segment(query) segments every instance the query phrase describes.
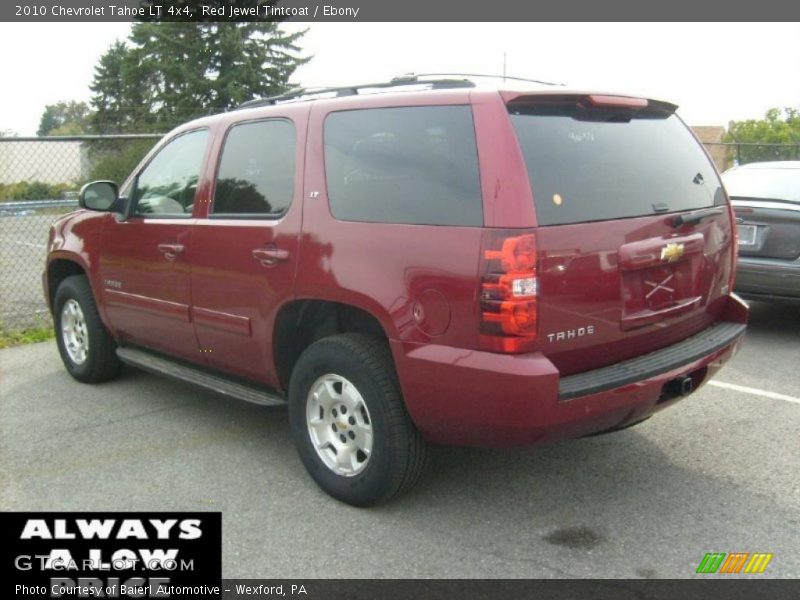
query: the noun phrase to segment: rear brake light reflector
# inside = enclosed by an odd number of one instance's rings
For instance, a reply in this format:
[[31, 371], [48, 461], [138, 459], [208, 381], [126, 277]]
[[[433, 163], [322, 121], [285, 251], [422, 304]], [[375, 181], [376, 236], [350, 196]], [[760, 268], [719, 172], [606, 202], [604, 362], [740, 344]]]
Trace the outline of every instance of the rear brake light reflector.
[[514, 353], [529, 351], [535, 339], [537, 330], [538, 291], [536, 242], [534, 234], [515, 231], [486, 230], [484, 241], [480, 298], [481, 324], [481, 347], [491, 351]]
[[527, 278], [517, 278], [512, 280], [512, 297], [535, 297], [538, 292], [538, 281], [536, 277], [529, 277]]

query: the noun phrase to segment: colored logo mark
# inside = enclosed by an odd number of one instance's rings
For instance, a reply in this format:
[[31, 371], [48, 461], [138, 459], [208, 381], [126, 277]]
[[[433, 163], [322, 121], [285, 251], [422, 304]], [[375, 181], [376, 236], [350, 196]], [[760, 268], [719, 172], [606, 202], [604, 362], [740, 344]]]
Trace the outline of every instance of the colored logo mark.
[[773, 553], [756, 553], [738, 552], [736, 553], [706, 553], [704, 557], [697, 568], [696, 572], [703, 574], [759, 574], [764, 572], [773, 557]]

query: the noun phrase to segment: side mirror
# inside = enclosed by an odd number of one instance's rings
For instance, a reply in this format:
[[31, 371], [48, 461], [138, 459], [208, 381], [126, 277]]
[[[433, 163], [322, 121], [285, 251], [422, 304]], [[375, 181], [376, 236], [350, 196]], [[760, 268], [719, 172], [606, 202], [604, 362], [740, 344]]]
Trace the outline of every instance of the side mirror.
[[85, 184], [80, 191], [79, 198], [79, 206], [90, 210], [99, 211], [110, 211], [114, 206], [118, 197], [118, 187], [114, 182], [108, 181], [97, 181]]

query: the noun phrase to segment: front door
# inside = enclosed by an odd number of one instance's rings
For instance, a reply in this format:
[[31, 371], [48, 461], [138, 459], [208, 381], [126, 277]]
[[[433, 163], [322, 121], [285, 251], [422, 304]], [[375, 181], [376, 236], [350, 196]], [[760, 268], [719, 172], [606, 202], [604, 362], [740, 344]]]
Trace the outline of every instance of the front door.
[[211, 367], [276, 387], [278, 383], [273, 368], [273, 324], [280, 306], [291, 297], [298, 254], [301, 221], [302, 173], [304, 126], [301, 111], [297, 123], [289, 118], [274, 118], [236, 123], [226, 132], [217, 169], [212, 201], [207, 219], [197, 219], [192, 238], [192, 316], [201, 349]]
[[197, 362], [203, 362], [190, 317], [191, 292], [190, 265], [195, 194], [208, 142], [208, 130], [202, 129], [182, 134], [165, 144], [137, 175], [129, 192], [131, 207], [129, 218], [122, 221], [110, 214], [102, 230], [99, 273], [107, 314], [112, 327], [124, 341]]

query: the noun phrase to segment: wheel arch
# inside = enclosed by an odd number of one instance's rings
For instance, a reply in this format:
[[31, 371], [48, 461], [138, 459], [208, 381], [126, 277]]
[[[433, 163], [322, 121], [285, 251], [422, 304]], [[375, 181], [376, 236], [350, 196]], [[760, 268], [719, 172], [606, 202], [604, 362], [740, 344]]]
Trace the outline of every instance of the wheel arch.
[[91, 280], [88, 275], [88, 270], [84, 264], [74, 256], [66, 255], [56, 255], [49, 258], [46, 271], [47, 294], [46, 297], [51, 314], [53, 313], [55, 295], [58, 288], [62, 281], [68, 277], [76, 275], [82, 275], [86, 277], [96, 299], [98, 297], [93, 288]]
[[295, 299], [283, 305], [276, 316], [273, 332], [273, 353], [278, 380], [281, 387], [287, 390], [293, 369], [299, 357], [305, 349], [315, 342], [326, 337], [342, 333], [360, 333], [383, 340], [388, 344], [389, 336], [378, 318], [364, 308], [336, 301], [315, 299]]

